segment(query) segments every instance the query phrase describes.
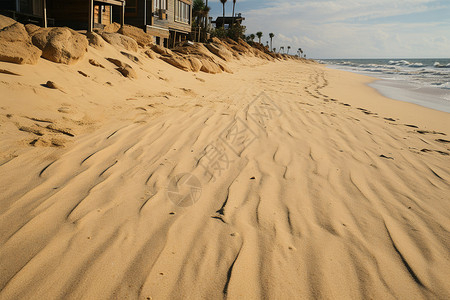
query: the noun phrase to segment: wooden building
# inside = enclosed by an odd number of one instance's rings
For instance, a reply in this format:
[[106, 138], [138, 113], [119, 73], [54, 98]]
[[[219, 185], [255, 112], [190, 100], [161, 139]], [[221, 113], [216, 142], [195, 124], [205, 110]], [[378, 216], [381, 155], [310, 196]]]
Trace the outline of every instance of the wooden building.
[[125, 19], [125, 23], [142, 28], [148, 33], [154, 37], [154, 43], [160, 45], [167, 47], [172, 47], [178, 42], [188, 39], [191, 33], [192, 15], [192, 0], [127, 0], [126, 4]]
[[[32, 23], [36, 25], [43, 26], [45, 27], [46, 25], [47, 18], [44, 18], [45, 14], [45, 0], [0, 0], [0, 13], [4, 15], [12, 18], [22, 23]], [[53, 25], [54, 20], [50, 19], [50, 25]]]
[[217, 17], [217, 19], [211, 23], [215, 25], [215, 28], [222, 28], [220, 27], [230, 28], [234, 21], [234, 24], [242, 25], [242, 23], [245, 19], [239, 12], [234, 18], [232, 17]]
[[34, 23], [46, 27], [45, 21], [50, 20], [52, 26], [65, 26], [79, 30], [91, 30], [95, 27], [101, 27], [109, 24], [114, 21], [121, 23], [123, 25], [125, 9], [125, 0], [0, 0], [0, 9], [2, 13], [22, 23]]
[[45, 0], [47, 3], [47, 9], [48, 17], [55, 19], [55, 26], [65, 26], [79, 30], [85, 29], [91, 32], [93, 28], [100, 28], [113, 22], [120, 22], [123, 26], [125, 7], [125, 0]]
[[51, 26], [66, 26], [78, 30], [86, 30], [90, 31], [94, 28], [101, 28], [113, 22], [119, 22], [123, 27], [124, 23], [138, 27], [154, 37], [154, 43], [167, 47], [172, 47], [177, 43], [190, 38], [191, 33], [192, 15], [192, 0], [69, 0], [0, 0], [0, 10], [9, 12], [7, 15], [23, 23], [35, 23], [44, 27], [44, 20], [51, 20]]

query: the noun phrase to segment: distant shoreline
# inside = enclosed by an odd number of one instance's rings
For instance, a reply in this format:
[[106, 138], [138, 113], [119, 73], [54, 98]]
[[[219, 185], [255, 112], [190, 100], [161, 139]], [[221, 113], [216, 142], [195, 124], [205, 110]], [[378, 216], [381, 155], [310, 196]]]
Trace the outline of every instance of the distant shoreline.
[[410, 61], [403, 60], [389, 61], [390, 65], [379, 64], [382, 60], [345, 60], [339, 64], [334, 64], [326, 62], [328, 68], [341, 70], [372, 77], [376, 80], [369, 85], [374, 88], [382, 95], [392, 99], [415, 104], [436, 110], [450, 113], [450, 88], [447, 87], [450, 79], [450, 69], [446, 65], [450, 59], [441, 59], [445, 67], [438, 67], [433, 66], [438, 59], [427, 59], [428, 66], [422, 62], [410, 59]]

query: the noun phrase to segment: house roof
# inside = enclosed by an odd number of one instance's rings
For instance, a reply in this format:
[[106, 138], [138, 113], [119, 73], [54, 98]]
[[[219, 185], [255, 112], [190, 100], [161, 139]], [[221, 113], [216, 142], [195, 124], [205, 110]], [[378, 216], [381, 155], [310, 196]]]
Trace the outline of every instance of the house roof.
[[98, 2], [107, 4], [114, 5], [122, 6], [125, 1], [126, 0], [94, 0], [94, 2]]
[[[217, 17], [215, 21], [211, 21], [211, 23], [215, 24], [217, 27], [222, 25], [225, 24], [231, 25], [233, 22], [233, 17], [229, 16], [231, 17]], [[245, 21], [245, 18], [241, 16], [237, 16], [235, 17], [234, 18], [234, 23], [236, 23], [241, 24], [244, 19]]]
[[[225, 21], [225, 23], [230, 22], [233, 20], [233, 17], [229, 16], [225, 17], [226, 18], [222, 17], [217, 17], [215, 21], [211, 21], [214, 22], [212, 23], [219, 22], [221, 23]], [[237, 16], [235, 17], [234, 18], [235, 23], [237, 21], [241, 21], [245, 20], [245, 18], [241, 16], [242, 17]]]

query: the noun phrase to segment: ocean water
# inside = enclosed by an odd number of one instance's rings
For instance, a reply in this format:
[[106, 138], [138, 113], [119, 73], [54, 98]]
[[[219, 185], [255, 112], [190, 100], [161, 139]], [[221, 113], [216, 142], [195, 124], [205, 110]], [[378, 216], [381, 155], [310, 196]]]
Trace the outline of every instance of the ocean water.
[[450, 113], [450, 59], [326, 59], [318, 61], [327, 65], [332, 68], [350, 71], [374, 77], [380, 79], [371, 85], [384, 95], [393, 99], [410, 102], [427, 107], [443, 111]]

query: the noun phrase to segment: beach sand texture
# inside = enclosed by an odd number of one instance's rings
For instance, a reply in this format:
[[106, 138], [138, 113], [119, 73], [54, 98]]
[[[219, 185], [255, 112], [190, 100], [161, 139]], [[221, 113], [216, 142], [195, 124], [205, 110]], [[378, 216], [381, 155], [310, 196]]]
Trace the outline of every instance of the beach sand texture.
[[[92, 49], [80, 63], [71, 66], [59, 65], [42, 60], [35, 66], [0, 63], [0, 67], [21, 75], [0, 74], [0, 159], [0, 299], [9, 299], [344, 299], [448, 299], [450, 295], [450, 123], [448, 114], [385, 98], [366, 85], [371, 78], [295, 61], [265, 62], [254, 57], [228, 63], [234, 74], [185, 73], [159, 60], [144, 60], [139, 64], [128, 61], [138, 72], [138, 80], [122, 78], [104, 58], [118, 56], [118, 52], [107, 47], [103, 51]], [[178, 205], [174, 182], [188, 199]], [[60, 90], [40, 86], [49, 80], [55, 81]], [[94, 67], [87, 62], [91, 57], [107, 67]], [[192, 186], [184, 179], [197, 178]]]

